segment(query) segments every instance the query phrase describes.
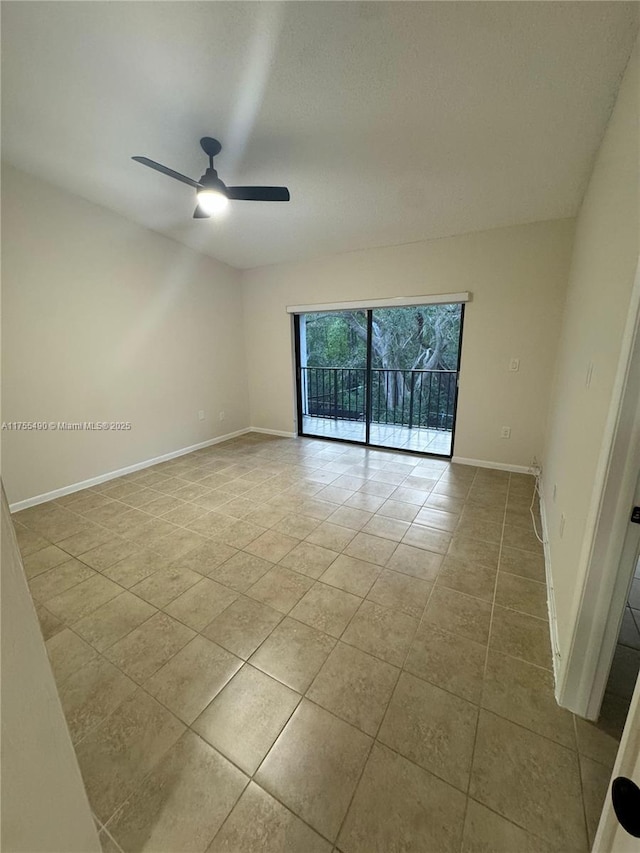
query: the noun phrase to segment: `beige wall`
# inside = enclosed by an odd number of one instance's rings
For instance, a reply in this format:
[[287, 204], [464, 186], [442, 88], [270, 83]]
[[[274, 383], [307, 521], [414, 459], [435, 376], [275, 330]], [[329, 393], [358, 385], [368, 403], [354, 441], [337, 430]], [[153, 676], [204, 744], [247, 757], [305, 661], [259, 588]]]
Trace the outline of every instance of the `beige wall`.
[[2, 826], [0, 846], [7, 853], [99, 853], [100, 845], [53, 677], [34, 607], [25, 577], [5, 496], [2, 489], [1, 566], [2, 679], [1, 728]]
[[[3, 421], [132, 421], [131, 432], [3, 432], [4, 476], [9, 501], [13, 503], [249, 426], [239, 273], [225, 265], [7, 166], [2, 177]], [[198, 410], [205, 410], [205, 421], [198, 421]], [[220, 410], [227, 414], [223, 423], [217, 418]]]
[[[597, 462], [608, 447], [601, 447], [620, 354], [620, 345], [627, 316], [640, 245], [639, 113], [640, 97], [640, 63], [637, 43], [619, 92], [577, 222], [566, 309], [563, 322], [543, 471], [544, 505], [548, 529], [550, 562], [557, 613], [560, 654], [560, 681], [573, 634], [592, 534], [588, 526], [590, 508], [599, 495], [595, 494]], [[564, 535], [560, 537], [560, 514], [565, 514]], [[590, 386], [585, 385], [590, 363], [593, 367]], [[558, 496], [553, 500], [554, 484]]]
[[[290, 318], [285, 311], [287, 304], [314, 304], [348, 300], [471, 291], [474, 299], [466, 308], [455, 456], [524, 467], [542, 452], [547, 405], [566, 285], [573, 232], [573, 219], [505, 228], [420, 243], [348, 253], [322, 259], [255, 269], [243, 273], [244, 310], [252, 426], [287, 431], [294, 430], [295, 404], [291, 348]], [[520, 358], [520, 370], [516, 373], [507, 371], [511, 357]], [[500, 439], [501, 426], [511, 426], [511, 440]]]

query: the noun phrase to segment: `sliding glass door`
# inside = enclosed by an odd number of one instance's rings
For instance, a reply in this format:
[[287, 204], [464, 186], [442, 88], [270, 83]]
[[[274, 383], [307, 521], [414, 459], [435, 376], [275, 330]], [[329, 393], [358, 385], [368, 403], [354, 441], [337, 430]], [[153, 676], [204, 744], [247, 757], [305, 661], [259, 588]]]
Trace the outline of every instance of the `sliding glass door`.
[[461, 303], [451, 303], [365, 310], [297, 314], [295, 318], [298, 400], [298, 434], [362, 443], [373, 446], [420, 452], [450, 457], [453, 451], [464, 307]]
[[299, 434], [361, 442], [366, 442], [366, 413], [368, 396], [367, 345], [367, 313], [363, 311], [336, 312], [302, 314], [296, 317], [298, 376]]

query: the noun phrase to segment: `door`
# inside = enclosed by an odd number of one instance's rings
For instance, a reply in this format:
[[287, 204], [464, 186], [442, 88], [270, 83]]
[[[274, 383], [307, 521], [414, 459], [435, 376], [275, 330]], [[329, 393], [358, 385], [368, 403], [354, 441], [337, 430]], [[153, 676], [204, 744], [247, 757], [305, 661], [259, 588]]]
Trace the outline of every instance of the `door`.
[[[633, 696], [615, 763], [610, 784], [593, 847], [593, 853], [640, 853], [640, 838], [624, 829], [623, 823], [635, 832], [639, 832], [638, 825], [640, 821], [640, 679], [638, 679]], [[631, 781], [639, 789], [636, 795], [631, 785], [622, 783], [612, 784], [618, 779]], [[614, 791], [617, 787], [616, 807], [614, 809]], [[631, 825], [627, 824], [627, 819], [631, 820]]]
[[365, 443], [366, 439], [366, 412], [368, 399], [367, 360], [368, 348], [367, 313], [363, 311], [333, 311], [295, 315], [298, 398], [298, 432], [303, 435]]
[[459, 304], [433, 305], [374, 309], [372, 313], [371, 332], [372, 365], [371, 376], [371, 410], [370, 443], [377, 446], [422, 452], [450, 457], [452, 453], [457, 399], [463, 312], [463, 306]]
[[297, 385], [298, 431], [299, 435], [354, 442], [377, 447], [432, 454], [449, 458], [453, 455], [464, 310], [464, 304], [450, 303], [346, 311], [342, 310], [296, 314], [294, 319]]

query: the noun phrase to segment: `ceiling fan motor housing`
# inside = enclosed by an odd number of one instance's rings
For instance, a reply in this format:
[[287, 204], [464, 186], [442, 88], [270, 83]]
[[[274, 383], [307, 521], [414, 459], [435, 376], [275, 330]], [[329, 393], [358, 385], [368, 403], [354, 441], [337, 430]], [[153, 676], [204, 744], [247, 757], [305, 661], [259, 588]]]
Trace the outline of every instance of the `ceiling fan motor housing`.
[[214, 189], [226, 194], [226, 185], [219, 178], [217, 172], [213, 167], [209, 167], [200, 179], [199, 183], [204, 187], [208, 189]]

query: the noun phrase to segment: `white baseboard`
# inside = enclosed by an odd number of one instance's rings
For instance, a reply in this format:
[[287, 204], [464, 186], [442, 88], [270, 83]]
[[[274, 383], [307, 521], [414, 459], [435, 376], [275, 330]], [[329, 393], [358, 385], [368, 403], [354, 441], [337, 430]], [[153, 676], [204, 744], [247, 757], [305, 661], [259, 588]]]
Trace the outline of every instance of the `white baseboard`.
[[297, 438], [297, 433], [293, 432], [276, 430], [256, 427], [251, 427], [247, 432], [252, 432], [289, 438]]
[[453, 456], [451, 461], [456, 464], [459, 464], [505, 471], [516, 473], [533, 474], [531, 466], [524, 466], [480, 460], [459, 457]]
[[542, 532], [547, 593], [547, 602], [549, 622], [549, 627], [556, 699], [557, 701], [559, 667], [561, 658], [558, 630], [554, 588], [551, 567], [548, 530], [541, 477], [538, 482], [539, 498]]
[[187, 447], [113, 471], [45, 493], [20, 501], [10, 504], [10, 512], [16, 512], [67, 495], [152, 466], [231, 439], [258, 430], [248, 427]]

